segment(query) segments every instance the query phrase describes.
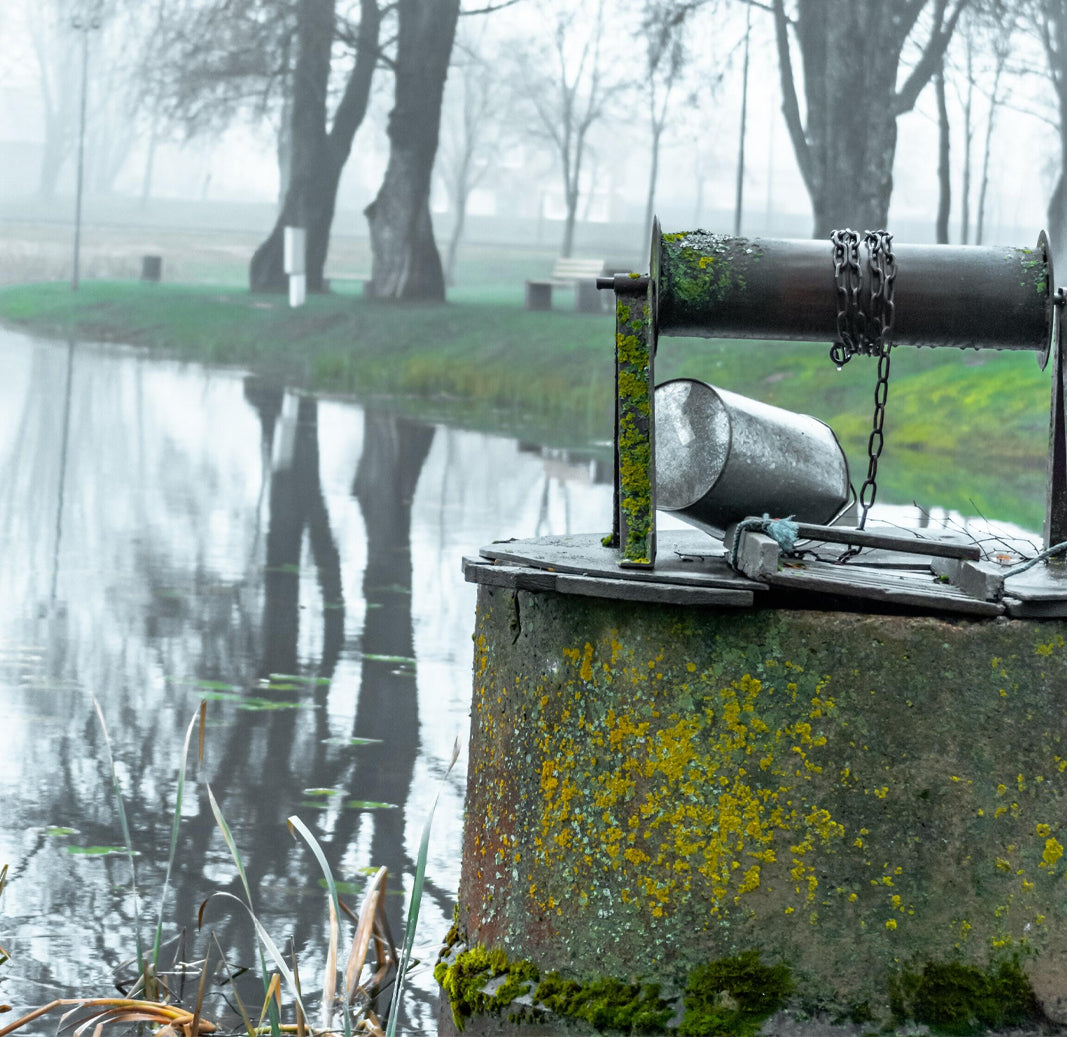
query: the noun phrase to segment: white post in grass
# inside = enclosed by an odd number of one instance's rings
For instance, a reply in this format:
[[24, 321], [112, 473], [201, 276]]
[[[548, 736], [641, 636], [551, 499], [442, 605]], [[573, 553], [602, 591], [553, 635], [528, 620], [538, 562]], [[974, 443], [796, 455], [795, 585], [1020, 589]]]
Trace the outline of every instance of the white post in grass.
[[286, 226], [284, 230], [284, 270], [289, 276], [289, 302], [291, 307], [301, 307], [306, 302], [306, 267], [305, 263], [306, 247], [306, 231], [304, 227]]

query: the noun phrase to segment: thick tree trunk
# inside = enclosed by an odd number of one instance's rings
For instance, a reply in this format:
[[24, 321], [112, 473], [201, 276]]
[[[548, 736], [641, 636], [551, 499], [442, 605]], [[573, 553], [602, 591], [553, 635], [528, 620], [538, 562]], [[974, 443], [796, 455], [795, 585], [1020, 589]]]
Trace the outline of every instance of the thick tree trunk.
[[789, 42], [789, 25], [783, 0], [773, 0], [783, 96], [783, 110], [799, 165], [812, 202], [815, 237], [827, 237], [834, 228], [874, 229], [886, 227], [893, 183], [892, 173], [897, 137], [897, 116], [912, 107], [922, 87], [937, 69], [962, 7], [961, 0], [948, 18], [944, 17], [948, 0], [933, 0], [935, 29], [905, 83], [897, 90], [897, 78], [902, 48], [925, 3], [885, 0], [875, 3], [857, 3], [852, 0], [797, 0], [793, 26], [802, 62], [802, 82], [807, 111], [806, 126], [801, 119]]
[[335, 24], [335, 0], [299, 0], [297, 19], [297, 62], [293, 77], [289, 135], [291, 142], [289, 182], [283, 205], [271, 234], [257, 249], [250, 264], [250, 288], [254, 291], [285, 292], [289, 284], [284, 269], [284, 227], [299, 226], [306, 228], [306, 272], [308, 292], [323, 291], [323, 277], [340, 176], [349, 155], [354, 136], [365, 115], [377, 55], [380, 15], [375, 0], [361, 0], [361, 19], [355, 61], [329, 133], [326, 128], [326, 96]]
[[445, 292], [443, 269], [434, 238], [429, 203], [432, 170], [438, 143], [442, 98], [459, 8], [459, 0], [399, 0], [397, 50], [395, 69], [395, 104], [389, 120], [390, 155], [383, 182], [375, 200], [365, 209], [372, 245], [372, 291], [376, 298], [443, 300]]

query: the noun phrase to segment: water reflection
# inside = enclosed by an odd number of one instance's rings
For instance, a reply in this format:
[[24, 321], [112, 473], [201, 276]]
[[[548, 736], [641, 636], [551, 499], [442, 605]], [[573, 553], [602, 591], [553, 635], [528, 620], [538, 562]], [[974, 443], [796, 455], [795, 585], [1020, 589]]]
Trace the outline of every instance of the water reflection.
[[[391, 872], [388, 919], [398, 934], [420, 828], [457, 735], [467, 728], [473, 590], [461, 581], [460, 556], [493, 537], [598, 528], [605, 523], [606, 487], [590, 481], [588, 466], [520, 451], [514, 441], [426, 425], [358, 407], [286, 393], [252, 378], [148, 361], [133, 352], [40, 343], [6, 333], [0, 339], [5, 381], [0, 387], [0, 527], [0, 695], [7, 737], [0, 777], [0, 860], [12, 868], [0, 908], [0, 943], [14, 955], [0, 970], [0, 998], [21, 1009], [65, 994], [109, 994], [115, 965], [134, 956], [135, 912], [146, 936], [158, 910], [183, 731], [202, 696], [210, 704], [206, 759], [187, 795], [164, 933], [190, 930], [184, 958], [202, 957], [204, 940], [193, 935], [197, 910], [211, 890], [240, 888], [203, 792], [209, 782], [236, 834], [259, 916], [279, 942], [295, 939], [305, 977], [320, 972], [326, 940], [325, 899], [311, 855], [285, 832], [284, 818], [295, 811], [315, 829], [340, 880], [360, 884], [365, 869], [385, 863]], [[435, 822], [420, 938], [423, 965], [405, 1005], [410, 1029], [432, 1031], [436, 1005], [429, 967], [436, 943], [449, 924], [457, 875], [464, 774], [452, 772]], [[89, 694], [101, 700], [136, 848], [140, 904], [135, 904], [123, 855], [74, 853], [121, 843], [105, 747]], [[250, 965], [255, 957], [248, 923], [219, 900], [207, 915], [234, 962]]]
[[[0, 693], [5, 738], [0, 776], [0, 864], [11, 864], [9, 886], [0, 902], [0, 944], [14, 955], [0, 970], [0, 1000], [24, 1009], [60, 996], [111, 993], [114, 967], [133, 956], [136, 910], [146, 937], [159, 909], [182, 737], [202, 697], [210, 699], [206, 757], [187, 793], [171, 895], [163, 909], [166, 936], [189, 931], [184, 958], [201, 958], [206, 941], [194, 933], [198, 907], [211, 890], [240, 888], [203, 792], [210, 782], [241, 848], [258, 915], [280, 944], [295, 940], [307, 989], [316, 988], [327, 938], [325, 897], [311, 853], [288, 837], [283, 820], [295, 811], [317, 832], [338, 878], [359, 888], [367, 868], [390, 868], [389, 922], [398, 935], [421, 826], [445, 769], [453, 741], [468, 725], [474, 590], [461, 581], [461, 556], [496, 538], [607, 530], [611, 492], [604, 466], [495, 437], [427, 425], [348, 404], [285, 393], [255, 378], [148, 360], [130, 351], [40, 343], [0, 331]], [[417, 953], [422, 959], [405, 1004], [407, 1032], [433, 1032], [436, 1007], [430, 964], [450, 918], [458, 878], [464, 773], [449, 777], [435, 821]], [[120, 843], [105, 747], [89, 696], [101, 701], [136, 847], [140, 904], [130, 894], [129, 865], [120, 854], [73, 853]], [[248, 921], [220, 900], [208, 908], [208, 920], [236, 964], [255, 960]]]

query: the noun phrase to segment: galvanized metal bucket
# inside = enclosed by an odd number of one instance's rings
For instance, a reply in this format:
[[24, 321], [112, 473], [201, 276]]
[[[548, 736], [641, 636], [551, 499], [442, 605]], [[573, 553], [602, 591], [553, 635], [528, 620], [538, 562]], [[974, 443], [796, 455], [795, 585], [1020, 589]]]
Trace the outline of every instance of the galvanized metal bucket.
[[655, 436], [656, 508], [674, 513], [691, 524], [719, 534], [730, 524], [750, 515], [793, 516], [800, 522], [827, 524], [845, 507], [850, 495], [848, 465], [834, 432], [823, 422], [690, 379], [676, 379], [660, 384], [655, 391]]

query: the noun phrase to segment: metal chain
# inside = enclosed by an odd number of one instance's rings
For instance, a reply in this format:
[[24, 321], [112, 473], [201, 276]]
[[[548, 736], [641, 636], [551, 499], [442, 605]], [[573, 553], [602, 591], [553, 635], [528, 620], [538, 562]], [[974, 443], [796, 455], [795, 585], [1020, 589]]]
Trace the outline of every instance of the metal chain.
[[831, 240], [833, 245], [835, 288], [837, 300], [837, 327], [838, 339], [830, 348], [830, 358], [839, 369], [857, 353], [862, 351], [866, 329], [860, 306], [861, 273], [858, 254], [859, 234], [850, 229], [832, 231]]
[[877, 493], [877, 472], [879, 459], [884, 447], [884, 434], [883, 429], [890, 371], [890, 357], [893, 323], [895, 314], [894, 287], [896, 265], [892, 250], [892, 235], [883, 230], [865, 232], [864, 239], [867, 248], [871, 290], [870, 295], [871, 303], [867, 325], [875, 333], [863, 343], [865, 354], [878, 356], [877, 380], [875, 388], [872, 427], [868, 442], [868, 472], [859, 494], [861, 513], [858, 528], [863, 529]]
[[[858, 256], [860, 235], [850, 229], [832, 231], [835, 289], [837, 305], [837, 339], [830, 348], [830, 358], [839, 369], [857, 354], [878, 357], [878, 365], [871, 433], [868, 440], [868, 472], [858, 496], [861, 512], [858, 528], [863, 529], [877, 494], [877, 473], [879, 460], [884, 447], [884, 420], [890, 370], [890, 353], [895, 312], [894, 291], [896, 265], [892, 250], [892, 235], [884, 230], [864, 232], [863, 240], [867, 251], [868, 292], [861, 296], [862, 276]], [[854, 548], [845, 553], [840, 560], [845, 561], [859, 550]]]

